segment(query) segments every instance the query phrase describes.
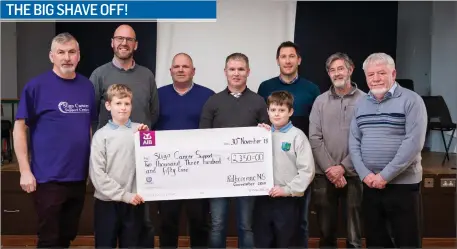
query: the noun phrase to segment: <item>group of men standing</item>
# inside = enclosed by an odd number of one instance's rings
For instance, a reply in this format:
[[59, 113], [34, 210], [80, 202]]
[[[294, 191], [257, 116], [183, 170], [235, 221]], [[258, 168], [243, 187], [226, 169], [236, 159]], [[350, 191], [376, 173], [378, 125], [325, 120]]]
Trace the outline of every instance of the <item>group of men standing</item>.
[[[110, 120], [110, 114], [105, 107], [105, 93], [110, 84], [123, 83], [133, 91], [132, 121], [145, 124], [155, 130], [169, 130], [256, 126], [260, 123], [269, 123], [266, 100], [271, 93], [282, 90], [290, 92], [294, 97], [292, 123], [308, 135], [316, 165], [316, 173], [313, 183], [300, 200], [300, 226], [289, 230], [296, 233], [296, 247], [307, 247], [309, 203], [312, 195], [318, 220], [321, 247], [336, 247], [339, 200], [343, 206], [343, 216], [347, 229], [347, 247], [362, 247], [362, 208], [364, 212], [364, 233], [368, 247], [421, 247], [420, 224], [420, 184], [422, 177], [420, 152], [425, 141], [426, 115], [425, 106], [417, 94], [402, 87], [395, 82], [395, 63], [390, 56], [380, 53], [370, 55], [363, 65], [370, 93], [366, 94], [357, 88], [357, 84], [350, 79], [355, 65], [346, 54], [336, 53], [330, 56], [325, 65], [332, 84], [329, 90], [321, 94], [317, 85], [297, 75], [301, 60], [299, 48], [293, 42], [284, 42], [277, 49], [276, 58], [281, 75], [263, 82], [256, 93], [246, 86], [250, 70], [248, 57], [241, 53], [233, 53], [226, 58], [224, 71], [227, 79], [227, 89], [217, 93], [192, 81], [196, 71], [191, 57], [184, 53], [175, 54], [170, 70], [173, 83], [158, 89], [152, 71], [134, 62], [133, 55], [138, 46], [134, 30], [129, 25], [121, 25], [115, 30], [111, 43], [114, 53], [113, 60], [95, 69], [89, 79], [75, 72], [80, 56], [77, 40], [68, 33], [60, 34], [53, 39], [50, 54], [53, 69], [31, 80], [25, 87], [21, 96], [14, 131], [14, 145], [21, 173], [20, 186], [28, 193], [32, 193], [38, 216], [38, 247], [68, 247], [77, 234], [80, 215], [83, 208], [89, 160], [91, 134]], [[160, 247], [177, 247], [181, 207], [186, 206], [190, 234], [191, 247], [226, 247], [228, 207], [230, 201], [235, 201], [239, 248], [254, 248], [252, 221], [255, 197], [222, 198], [163, 201], [158, 203], [160, 220]], [[147, 202], [145, 212], [140, 246], [150, 248], [154, 246], [154, 231]], [[27, 141], [27, 130], [30, 130], [30, 147]], [[32, 159], [29, 163], [29, 146]], [[211, 219], [208, 225], [208, 213]]]

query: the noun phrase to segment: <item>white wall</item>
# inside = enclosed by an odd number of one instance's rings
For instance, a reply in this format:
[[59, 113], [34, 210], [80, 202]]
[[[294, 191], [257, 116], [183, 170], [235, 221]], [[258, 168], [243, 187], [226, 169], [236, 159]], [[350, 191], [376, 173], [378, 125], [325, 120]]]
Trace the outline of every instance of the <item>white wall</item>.
[[402, 79], [413, 79], [415, 90], [420, 96], [430, 96], [431, 86], [430, 80], [431, 76], [431, 32], [432, 2], [413, 2], [405, 1], [398, 3], [397, 45], [396, 62], [397, 74], [397, 78]]
[[[456, 75], [457, 69], [457, 2], [433, 2], [432, 36], [431, 79], [431, 95], [442, 95], [444, 98], [450, 111], [454, 123], [457, 123], [457, 79]], [[444, 151], [444, 148], [441, 136], [438, 132], [433, 132], [432, 137], [432, 151]], [[455, 135], [450, 151], [457, 152], [457, 135]], [[451, 137], [447, 135], [447, 140]]]
[[261, 82], [279, 74], [279, 70], [275, 59], [277, 47], [284, 41], [294, 39], [296, 1], [234, 0], [218, 0], [217, 5], [217, 22], [205, 23], [158, 23], [156, 76], [158, 86], [168, 85], [172, 82], [169, 70], [173, 56], [177, 53], [182, 52], [188, 53], [193, 59], [196, 70], [195, 82], [208, 87], [217, 92], [222, 90], [227, 86], [227, 81], [224, 75], [225, 58], [230, 54], [236, 52], [241, 52], [247, 55], [249, 59], [251, 71], [247, 84], [251, 90], [256, 91]]
[[[457, 2], [413, 2], [405, 1], [399, 3], [397, 39], [397, 63], [398, 78], [408, 78], [414, 80], [415, 90], [419, 95], [442, 95], [447, 104], [454, 122], [457, 122], [457, 79], [454, 74], [457, 70]], [[432, 131], [427, 139], [425, 146], [430, 148], [431, 151], [444, 152], [444, 146], [440, 132]], [[450, 151], [457, 152], [457, 133], [455, 136]], [[450, 138], [450, 133], [445, 136], [447, 142]]]

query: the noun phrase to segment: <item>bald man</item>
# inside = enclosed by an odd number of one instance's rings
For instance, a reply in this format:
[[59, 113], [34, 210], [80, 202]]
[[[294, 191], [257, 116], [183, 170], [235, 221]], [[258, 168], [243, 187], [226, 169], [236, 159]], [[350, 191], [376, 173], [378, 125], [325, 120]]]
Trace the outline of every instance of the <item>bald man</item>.
[[[95, 69], [90, 78], [95, 88], [95, 97], [98, 114], [98, 123], [94, 125], [94, 132], [108, 123], [111, 117], [105, 106], [106, 98], [105, 94], [107, 90], [112, 84], [121, 83], [126, 85], [133, 91], [133, 101], [132, 110], [130, 118], [132, 122], [142, 123], [147, 125], [152, 128], [157, 121], [159, 113], [159, 106], [158, 91], [153, 73], [147, 68], [136, 63], [133, 56], [138, 47], [138, 43], [135, 32], [131, 26], [127, 25], [120, 25], [115, 31], [111, 41], [111, 46], [115, 55], [111, 61]], [[141, 247], [150, 248], [154, 247], [154, 229], [150, 219], [149, 206], [146, 202], [144, 226], [140, 235]]]
[[157, 88], [154, 75], [149, 69], [136, 63], [133, 56], [138, 47], [138, 43], [135, 32], [131, 26], [127, 25], [120, 25], [115, 31], [110, 43], [114, 53], [114, 58], [109, 62], [95, 69], [90, 78], [94, 85], [96, 96], [96, 104], [98, 108], [99, 116], [97, 127], [98, 129], [104, 126], [110, 118], [109, 112], [104, 108], [105, 102], [105, 93], [109, 86], [115, 83], [121, 83], [126, 85], [132, 89], [134, 98], [133, 103], [133, 107], [131, 117], [132, 121], [145, 124], [150, 127], [154, 126], [157, 121], [159, 112], [159, 104]]
[[[208, 88], [192, 82], [195, 74], [195, 70], [192, 59], [188, 54], [180, 53], [174, 56], [170, 70], [173, 83], [159, 88], [160, 110], [160, 115], [154, 130], [168, 130], [199, 129], [199, 124], [200, 116], [204, 103], [215, 93]], [[182, 207], [185, 206], [187, 211], [187, 218], [189, 223], [190, 241], [191, 248], [207, 248], [209, 207], [206, 199], [193, 199], [189, 200], [179, 200], [163, 201], [159, 203], [160, 216], [161, 222], [160, 248], [178, 248], [179, 224], [180, 216]]]

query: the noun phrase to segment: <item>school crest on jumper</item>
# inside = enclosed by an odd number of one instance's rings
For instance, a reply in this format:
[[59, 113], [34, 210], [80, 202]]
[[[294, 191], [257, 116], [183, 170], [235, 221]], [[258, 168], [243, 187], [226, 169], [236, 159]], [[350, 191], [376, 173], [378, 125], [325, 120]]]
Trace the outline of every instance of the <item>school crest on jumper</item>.
[[282, 142], [282, 143], [281, 147], [283, 151], [289, 151], [291, 146], [291, 143], [287, 142]]

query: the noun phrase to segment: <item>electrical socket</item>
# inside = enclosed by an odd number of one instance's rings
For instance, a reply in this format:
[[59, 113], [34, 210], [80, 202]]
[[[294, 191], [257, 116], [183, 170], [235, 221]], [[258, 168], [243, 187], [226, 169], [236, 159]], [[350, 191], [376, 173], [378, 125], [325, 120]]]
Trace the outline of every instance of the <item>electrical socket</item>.
[[451, 187], [455, 188], [456, 186], [456, 179], [454, 178], [442, 178], [441, 181], [441, 187]]
[[427, 188], [433, 188], [434, 186], [434, 178], [424, 178], [424, 187]]

